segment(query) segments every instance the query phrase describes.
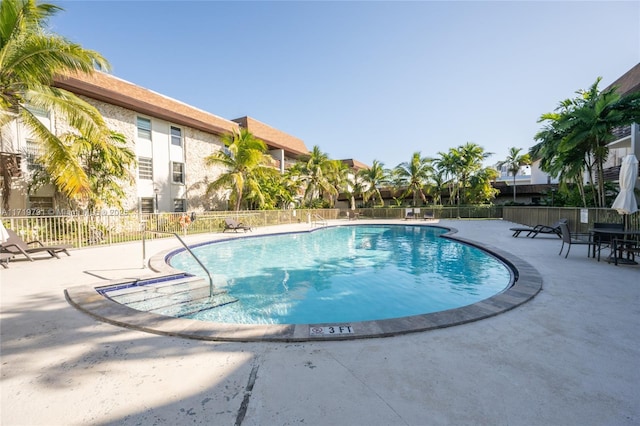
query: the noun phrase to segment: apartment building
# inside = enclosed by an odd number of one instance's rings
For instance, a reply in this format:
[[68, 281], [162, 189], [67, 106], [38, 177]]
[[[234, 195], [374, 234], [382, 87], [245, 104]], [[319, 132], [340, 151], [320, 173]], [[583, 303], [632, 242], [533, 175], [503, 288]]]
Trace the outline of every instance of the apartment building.
[[[620, 166], [624, 157], [629, 154], [634, 154], [636, 158], [640, 158], [640, 123], [633, 123], [630, 125], [617, 128], [613, 130], [614, 140], [609, 143], [609, 155], [604, 166], [605, 170], [604, 177], [604, 181], [617, 181], [619, 176]], [[605, 91], [615, 86], [619, 94], [623, 96], [640, 91], [640, 62], [632, 68], [605, 89]], [[636, 188], [640, 190], [640, 179], [636, 183]]]
[[[122, 201], [124, 209], [128, 211], [139, 209], [145, 212], [167, 211], [172, 212], [226, 209], [227, 194], [220, 193], [211, 197], [205, 196], [206, 185], [222, 173], [205, 164], [204, 159], [216, 151], [225, 149], [221, 135], [238, 132], [240, 128], [246, 128], [255, 136], [264, 141], [281, 172], [301, 155], [309, 153], [303, 141], [250, 117], [228, 120], [105, 73], [96, 71], [93, 75], [76, 75], [55, 80], [55, 85], [79, 96], [98, 109], [111, 129], [123, 134], [137, 157], [138, 167], [132, 171], [136, 183], [126, 187], [126, 199]], [[28, 190], [27, 184], [30, 174], [37, 165], [33, 161], [38, 144], [19, 122], [15, 121], [2, 130], [2, 154], [15, 156], [19, 172], [13, 173], [10, 206], [17, 211], [36, 208], [48, 210], [57, 209], [54, 188], [44, 187], [34, 192]], [[68, 127], [60, 118], [47, 111], [35, 111], [43, 123], [55, 134], [61, 135]]]

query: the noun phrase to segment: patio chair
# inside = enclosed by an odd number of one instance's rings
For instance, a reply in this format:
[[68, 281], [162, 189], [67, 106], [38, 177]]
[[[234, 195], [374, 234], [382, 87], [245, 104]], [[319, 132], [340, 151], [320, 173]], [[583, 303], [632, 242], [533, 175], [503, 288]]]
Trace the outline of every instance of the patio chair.
[[[619, 263], [626, 264], [637, 264], [635, 259], [636, 255], [640, 255], [640, 239], [627, 239], [623, 238], [614, 238], [612, 241], [612, 253], [609, 259], [609, 263], [612, 258], [616, 267]], [[624, 256], [626, 252], [626, 259]]]
[[432, 211], [425, 211], [424, 215], [423, 216], [423, 220], [433, 220], [435, 219], [434, 212]]
[[527, 232], [526, 237], [536, 238], [534, 237], [541, 233], [546, 234], [554, 234], [561, 238], [560, 224], [567, 224], [567, 218], [562, 218], [555, 223], [549, 226], [540, 224], [533, 227], [514, 227], [509, 229], [513, 232], [512, 237], [517, 237], [523, 232]]
[[227, 230], [233, 230], [234, 232], [238, 232], [238, 230], [243, 230], [244, 232], [251, 231], [251, 227], [245, 225], [232, 219], [228, 218], [226, 220], [225, 218], [225, 223], [223, 231], [223, 233]]
[[72, 245], [44, 245], [41, 241], [37, 240], [26, 242], [14, 231], [10, 229], [6, 229], [9, 237], [5, 243], [2, 243], [0, 252], [4, 253], [8, 253], [12, 255], [24, 255], [28, 260], [33, 261], [32, 254], [41, 253], [47, 253], [53, 257], [59, 258], [58, 253], [65, 253], [68, 257], [70, 255], [67, 249], [73, 247]]
[[[560, 256], [564, 248], [564, 245], [567, 244], [568, 246], [565, 256], [567, 258], [572, 245], [588, 245], [587, 256], [590, 257], [591, 244], [594, 244], [591, 237], [591, 234], [585, 233], [577, 233], [572, 235], [566, 223], [560, 223], [561, 234], [562, 244], [559, 254]], [[586, 241], [584, 238], [587, 237]]]

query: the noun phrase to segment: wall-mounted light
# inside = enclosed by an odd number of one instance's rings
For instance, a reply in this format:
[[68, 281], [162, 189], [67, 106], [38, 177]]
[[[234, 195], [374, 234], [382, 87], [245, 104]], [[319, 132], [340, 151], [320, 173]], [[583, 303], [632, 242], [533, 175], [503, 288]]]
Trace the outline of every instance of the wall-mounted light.
[[160, 191], [160, 188], [156, 185], [155, 184], [153, 190], [155, 194], [155, 209], [157, 213], [159, 210], [158, 195]]

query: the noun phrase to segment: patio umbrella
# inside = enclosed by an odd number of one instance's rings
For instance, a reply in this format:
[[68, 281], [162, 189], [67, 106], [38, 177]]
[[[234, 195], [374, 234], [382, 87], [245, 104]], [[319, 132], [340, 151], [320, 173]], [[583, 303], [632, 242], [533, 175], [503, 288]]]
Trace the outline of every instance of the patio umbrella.
[[634, 154], [629, 154], [623, 159], [620, 170], [619, 179], [620, 192], [612, 204], [612, 208], [618, 211], [619, 214], [627, 215], [637, 212], [638, 208], [634, 192], [634, 188], [638, 175], [638, 161]]
[[0, 221], [0, 243], [2, 243], [6, 242], [9, 238], [8, 232], [6, 230], [1, 220]]

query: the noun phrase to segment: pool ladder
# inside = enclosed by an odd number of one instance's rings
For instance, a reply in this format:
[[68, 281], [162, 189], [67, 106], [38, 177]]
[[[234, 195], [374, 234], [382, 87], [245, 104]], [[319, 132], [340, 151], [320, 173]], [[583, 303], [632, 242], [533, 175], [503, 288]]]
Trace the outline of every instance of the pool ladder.
[[[146, 258], [146, 244], [145, 235], [148, 231], [150, 233], [161, 234], [165, 234], [174, 235], [180, 242], [186, 250], [188, 252], [207, 274], [209, 282], [209, 297], [213, 299], [214, 293], [214, 288], [212, 275], [209, 271], [196, 255], [193, 252], [177, 233], [171, 232], [161, 231], [147, 230], [143, 228], [142, 236], [143, 254], [143, 263]], [[143, 222], [143, 226], [145, 225]]]
[[313, 219], [311, 223], [312, 227], [317, 226], [327, 226], [328, 224], [327, 220], [323, 217], [317, 214], [313, 214]]

